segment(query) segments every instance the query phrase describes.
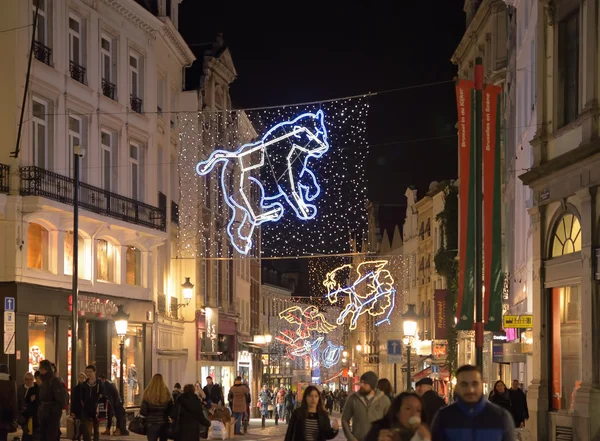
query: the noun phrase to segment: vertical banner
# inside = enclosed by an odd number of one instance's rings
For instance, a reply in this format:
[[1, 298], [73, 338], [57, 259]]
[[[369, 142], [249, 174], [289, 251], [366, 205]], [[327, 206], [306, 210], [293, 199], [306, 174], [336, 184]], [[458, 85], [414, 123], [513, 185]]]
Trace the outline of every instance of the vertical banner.
[[474, 251], [475, 215], [474, 208], [475, 166], [473, 158], [474, 152], [473, 116], [474, 106], [474, 81], [458, 80], [456, 87], [458, 118], [459, 156], [459, 285], [456, 314], [457, 321], [456, 330], [472, 330], [474, 321]]
[[550, 373], [551, 371], [551, 410], [561, 410], [563, 401], [562, 390], [562, 364], [561, 341], [561, 317], [560, 313], [561, 309], [561, 288], [552, 288], [551, 312], [551, 351], [552, 355]]
[[211, 352], [215, 353], [219, 350], [218, 346], [219, 322], [219, 311], [217, 308], [213, 308], [205, 307], [205, 329], [206, 337], [210, 343], [210, 348], [203, 352]]
[[433, 338], [436, 340], [446, 340], [448, 337], [448, 328], [447, 305], [447, 290], [434, 290], [434, 334]]
[[501, 177], [501, 161], [500, 134], [501, 124], [500, 97], [502, 90], [501, 86], [486, 85], [483, 94], [483, 191], [484, 195], [483, 210], [484, 285], [485, 289], [483, 318], [485, 331], [500, 331], [502, 327], [502, 300], [503, 296], [502, 261], [502, 243], [501, 232], [502, 210]]

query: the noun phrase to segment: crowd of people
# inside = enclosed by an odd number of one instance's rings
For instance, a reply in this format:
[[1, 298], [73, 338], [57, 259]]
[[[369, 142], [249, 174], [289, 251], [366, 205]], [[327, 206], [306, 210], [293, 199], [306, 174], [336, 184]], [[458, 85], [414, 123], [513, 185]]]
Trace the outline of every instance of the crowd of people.
[[[280, 420], [289, 423], [284, 441], [323, 441], [334, 438], [341, 428], [348, 441], [455, 441], [487, 439], [502, 441], [515, 441], [515, 428], [523, 428], [528, 417], [526, 398], [516, 379], [509, 390], [502, 381], [497, 381], [488, 398], [484, 397], [481, 373], [476, 366], [464, 365], [456, 371], [455, 401], [449, 405], [433, 390], [433, 380], [425, 378], [416, 383], [416, 392], [404, 392], [395, 397], [390, 382], [377, 376], [374, 372], [365, 372], [360, 378], [360, 390], [349, 395], [344, 390], [321, 391], [315, 386], [307, 386], [300, 399], [291, 389], [282, 386], [272, 392], [266, 384], [257, 397], [256, 406], [260, 408], [263, 427], [267, 418], [274, 417], [276, 425]], [[0, 366], [0, 441], [6, 441], [9, 433], [15, 432], [19, 424], [23, 429], [23, 441], [57, 441], [61, 437], [60, 422], [63, 410], [67, 410], [74, 423], [74, 439], [99, 441], [101, 413], [105, 413], [106, 427], [102, 434], [111, 434], [113, 417], [117, 423], [112, 435], [127, 435], [125, 408], [117, 388], [104, 374], [97, 375], [95, 366], [89, 365], [81, 374], [69, 400], [67, 385], [57, 374], [55, 365], [44, 359], [37, 372], [27, 372], [20, 387], [10, 378], [6, 364]], [[178, 382], [170, 392], [161, 374], [155, 374], [143, 394], [140, 413], [144, 421], [144, 433], [149, 441], [173, 439], [180, 441], [196, 441], [206, 437], [211, 424], [207, 411], [229, 407], [235, 422], [234, 434], [242, 435], [242, 423], [249, 420], [252, 399], [247, 383], [238, 376], [225, 399], [222, 386], [207, 377], [205, 386], [188, 384], [182, 387]], [[330, 418], [334, 410], [341, 411], [341, 422]]]

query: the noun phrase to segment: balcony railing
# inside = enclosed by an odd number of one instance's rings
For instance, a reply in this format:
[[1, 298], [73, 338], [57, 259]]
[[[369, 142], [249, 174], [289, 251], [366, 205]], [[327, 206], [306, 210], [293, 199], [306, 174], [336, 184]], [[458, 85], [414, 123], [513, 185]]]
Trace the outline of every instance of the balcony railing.
[[116, 90], [117, 86], [109, 81], [102, 79], [102, 87], [103, 95], [113, 100], [116, 100]]
[[85, 76], [86, 68], [72, 61], [70, 61], [70, 72], [71, 78], [78, 82], [82, 83], [80, 84], [85, 84]]
[[52, 50], [39, 41], [34, 41], [34, 55], [37, 60], [50, 66], [50, 62]]
[[179, 223], [179, 205], [173, 201], [171, 201], [171, 222], [178, 225]]
[[0, 193], [9, 193], [9, 176], [10, 168], [9, 166], [4, 164], [0, 164]]
[[[79, 188], [79, 206], [89, 211], [134, 224], [144, 226], [166, 232], [166, 210], [149, 205], [81, 182]], [[74, 179], [57, 174], [35, 166], [20, 167], [20, 195], [25, 196], [40, 196], [67, 204], [73, 204], [73, 191]]]
[[142, 99], [131, 94], [130, 99], [130, 104], [131, 108], [133, 111], [141, 114], [142, 113], [142, 109], [143, 101]]

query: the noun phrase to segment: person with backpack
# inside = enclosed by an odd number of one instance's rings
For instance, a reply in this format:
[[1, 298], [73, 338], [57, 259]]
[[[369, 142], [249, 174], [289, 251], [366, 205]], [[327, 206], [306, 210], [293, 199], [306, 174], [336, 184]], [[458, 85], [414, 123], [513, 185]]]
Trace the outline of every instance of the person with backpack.
[[423, 378], [416, 383], [416, 392], [421, 398], [423, 405], [423, 415], [422, 422], [430, 427], [434, 417], [438, 410], [446, 405], [445, 401], [433, 389], [433, 380], [430, 378]]
[[68, 404], [67, 395], [60, 379], [56, 377], [49, 360], [44, 360], [40, 362], [39, 369], [41, 376], [42, 383], [40, 387], [39, 396], [40, 401], [38, 414], [39, 424], [40, 441], [57, 441], [60, 431], [60, 421], [63, 409]]
[[100, 434], [98, 414], [98, 404], [105, 399], [104, 387], [102, 383], [96, 376], [96, 367], [93, 365], [88, 365], [85, 370], [87, 381], [82, 384], [81, 393], [81, 424], [83, 437], [84, 441], [91, 441], [90, 422], [93, 427], [94, 435], [94, 441], [99, 441]]

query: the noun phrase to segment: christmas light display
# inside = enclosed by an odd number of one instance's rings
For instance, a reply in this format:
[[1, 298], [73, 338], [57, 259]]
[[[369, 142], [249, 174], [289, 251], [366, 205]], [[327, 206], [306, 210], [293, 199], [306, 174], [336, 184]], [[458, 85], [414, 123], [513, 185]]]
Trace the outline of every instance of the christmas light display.
[[[213, 258], [255, 256], [272, 257], [301, 256], [348, 252], [348, 232], [364, 233], [367, 222], [365, 203], [366, 198], [365, 159], [368, 153], [367, 134], [368, 99], [359, 97], [316, 104], [286, 106], [268, 109], [241, 111], [232, 110], [179, 113], [177, 126], [180, 134], [180, 151], [178, 165], [180, 181], [178, 257], [200, 257]], [[244, 157], [222, 159], [214, 151], [233, 153], [254, 142], [263, 142], [263, 135], [282, 122], [292, 122], [300, 115], [320, 115], [320, 111], [327, 131], [319, 120], [308, 116], [297, 126], [307, 129], [293, 136], [293, 124], [280, 129], [289, 133], [271, 132], [271, 138], [284, 137], [278, 142], [269, 144], [263, 156], [259, 149]], [[221, 164], [219, 173], [206, 171], [204, 177], [198, 175], [196, 167], [199, 163], [209, 165], [212, 154], [213, 162]], [[294, 215], [284, 215], [283, 206], [287, 208]], [[292, 138], [298, 147], [292, 153]], [[325, 146], [332, 146], [324, 154]], [[246, 192], [248, 186], [254, 191]]]
[[322, 352], [322, 358], [323, 366], [327, 368], [331, 368], [339, 362], [343, 348], [343, 346], [338, 346], [329, 341], [328, 340], [326, 348]]
[[330, 324], [316, 306], [311, 305], [304, 308], [301, 306], [292, 306], [279, 313], [279, 317], [289, 323], [298, 325], [295, 333], [300, 338], [309, 338], [312, 331], [322, 334], [328, 333], [336, 328], [336, 325]]
[[388, 260], [360, 262], [356, 267], [356, 279], [348, 287], [340, 275], [352, 267], [352, 264], [343, 265], [328, 273], [322, 284], [328, 289], [327, 299], [334, 303], [338, 301], [339, 296], [345, 296], [349, 299], [336, 321], [338, 325], [343, 324], [349, 315], [349, 330], [356, 329], [358, 318], [365, 313], [375, 317], [386, 314], [393, 304], [392, 297], [395, 293], [394, 286], [394, 280], [389, 270], [383, 268], [388, 264]]
[[[224, 200], [231, 210], [231, 217], [226, 229], [233, 245], [241, 254], [247, 254], [252, 246], [252, 236], [256, 227], [266, 222], [276, 222], [284, 215], [284, 206], [280, 201], [284, 199], [302, 221], [313, 219], [317, 213], [317, 207], [309, 203], [317, 198], [321, 191], [315, 175], [308, 167], [308, 161], [312, 158], [319, 159], [329, 148], [323, 110], [315, 113], [305, 113], [290, 121], [285, 121], [274, 126], [257, 142], [246, 144], [235, 151], [217, 150], [213, 151], [207, 160], [199, 162], [196, 169], [200, 176], [208, 175], [218, 163], [223, 163], [220, 182]], [[252, 170], [260, 170], [265, 167], [271, 167], [269, 149], [282, 149], [281, 145], [287, 153], [285, 157], [286, 172], [279, 177], [272, 173], [262, 173], [263, 176], [276, 179], [272, 186], [276, 190], [267, 194], [263, 183], [251, 175]], [[233, 175], [239, 175], [237, 192], [231, 192], [229, 177]], [[259, 199], [256, 205], [252, 203], [253, 184], [259, 188]], [[242, 220], [238, 227], [234, 229], [235, 222], [238, 218], [237, 210], [242, 211]], [[227, 171], [228, 166], [239, 169]]]
[[318, 351], [320, 346], [324, 339], [325, 338], [321, 336], [313, 340], [303, 340], [303, 344], [298, 347], [293, 349], [290, 353], [293, 356], [297, 357], [301, 357], [310, 356], [314, 365], [319, 362], [319, 356]]

